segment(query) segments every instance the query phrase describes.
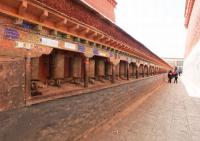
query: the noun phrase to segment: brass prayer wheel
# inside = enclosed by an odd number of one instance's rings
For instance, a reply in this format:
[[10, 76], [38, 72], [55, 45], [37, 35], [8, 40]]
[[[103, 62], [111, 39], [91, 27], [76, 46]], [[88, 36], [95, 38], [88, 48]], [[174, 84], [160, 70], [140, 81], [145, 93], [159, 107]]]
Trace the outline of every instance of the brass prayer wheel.
[[64, 63], [65, 57], [64, 59], [64, 54], [55, 54], [53, 57], [53, 78], [56, 79], [63, 79], [64, 77]]
[[95, 76], [95, 60], [94, 59], [90, 59], [89, 62], [89, 76], [90, 78], [94, 78]]
[[98, 60], [97, 63], [97, 75], [100, 76], [105, 76], [105, 62], [102, 60]]
[[81, 76], [81, 67], [82, 61], [81, 57], [74, 57], [72, 60], [72, 68], [73, 72], [72, 70], [72, 76], [76, 78], [80, 78]]

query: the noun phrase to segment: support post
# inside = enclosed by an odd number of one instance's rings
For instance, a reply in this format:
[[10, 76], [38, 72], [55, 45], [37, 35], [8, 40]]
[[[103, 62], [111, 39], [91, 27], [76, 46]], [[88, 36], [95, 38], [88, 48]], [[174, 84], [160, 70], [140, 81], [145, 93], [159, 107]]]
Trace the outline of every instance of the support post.
[[135, 76], [136, 74], [136, 79], [138, 79], [138, 67], [136, 65], [136, 73]]
[[115, 83], [115, 66], [113, 62], [112, 65], [112, 81], [110, 82]]
[[129, 69], [129, 63], [127, 61], [127, 80], [131, 79], [130, 78]]
[[84, 87], [87, 88], [88, 87], [89, 77], [88, 79], [89, 65], [89, 59], [90, 58], [86, 57], [84, 63]]
[[26, 99], [31, 96], [31, 57], [26, 57], [25, 60], [25, 99]]
[[147, 77], [149, 77], [149, 67], [147, 67]]

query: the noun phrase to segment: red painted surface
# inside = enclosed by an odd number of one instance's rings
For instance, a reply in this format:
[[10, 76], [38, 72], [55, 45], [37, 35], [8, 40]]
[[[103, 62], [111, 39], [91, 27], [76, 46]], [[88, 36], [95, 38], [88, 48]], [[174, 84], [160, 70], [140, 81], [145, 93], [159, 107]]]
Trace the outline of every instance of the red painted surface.
[[24, 95], [25, 91], [24, 87], [25, 83], [25, 74], [24, 76], [25, 70], [25, 62], [23, 58], [5, 57], [1, 56], [0, 59], [0, 112], [21, 107], [25, 106], [24, 105]]
[[116, 5], [116, 4], [115, 0], [83, 0], [87, 3], [100, 13], [104, 15], [104, 16], [108, 18], [112, 21], [115, 22], [115, 16], [114, 9]]
[[186, 4], [185, 13], [185, 26], [187, 29], [190, 19], [190, 18], [192, 11], [195, 0], [186, 0]]
[[[81, 79], [83, 80], [84, 79], [85, 69], [84, 70], [85, 66], [84, 61], [86, 60], [82, 59], [81, 70]], [[89, 62], [88, 61], [88, 63], [89, 63]]]
[[[188, 32], [186, 44], [185, 57], [187, 57], [198, 42], [200, 39], [200, 17], [199, 19], [200, 15], [200, 1], [198, 0], [196, 0], [194, 3], [191, 14], [188, 27]], [[186, 8], [189, 8], [187, 9], [191, 8], [191, 6]]]

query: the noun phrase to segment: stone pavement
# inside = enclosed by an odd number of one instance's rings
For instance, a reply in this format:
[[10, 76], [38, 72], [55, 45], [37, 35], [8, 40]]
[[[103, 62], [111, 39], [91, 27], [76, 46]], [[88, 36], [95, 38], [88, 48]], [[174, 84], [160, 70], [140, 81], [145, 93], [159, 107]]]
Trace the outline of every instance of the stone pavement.
[[[143, 95], [137, 99], [127, 108], [116, 115], [106, 124], [91, 132], [84, 138], [79, 139], [82, 141], [200, 141], [200, 99], [195, 97], [190, 97], [188, 96], [182, 83], [176, 84], [166, 84], [158, 90], [148, 94]], [[50, 101], [46, 103], [12, 111], [4, 112], [0, 113], [0, 141], [72, 141], [77, 138], [78, 134], [83, 133], [87, 130], [96, 125], [96, 121], [101, 119], [97, 113], [102, 113], [105, 111], [97, 111], [103, 102], [110, 102], [110, 99], [115, 100], [108, 96], [110, 89], [103, 94], [98, 93], [95, 95], [102, 95], [98, 98], [99, 102], [95, 106], [89, 102], [97, 99], [97, 97], [93, 94], [89, 96], [85, 95], [80, 99], [79, 97], [73, 97], [65, 99], [61, 99], [56, 101]], [[105, 109], [110, 108], [114, 109], [113, 104], [108, 107], [102, 107]], [[121, 99], [128, 95], [123, 94]], [[102, 96], [105, 95], [106, 99]], [[114, 105], [117, 106], [118, 102]]]
[[82, 140], [83, 135], [87, 135], [89, 131], [90, 131], [99, 125], [103, 125], [105, 123], [115, 115], [133, 103], [137, 103], [138, 99], [145, 97], [151, 91], [162, 84], [163, 84], [167, 74], [161, 74], [150, 77], [140, 79], [136, 80], [132, 80], [120, 84], [116, 83], [111, 86], [106, 86], [100, 89], [99, 88], [89, 89], [85, 89], [85, 93], [80, 93], [76, 96], [71, 96], [66, 98], [58, 99], [26, 107], [18, 109], [5, 112], [0, 112], [0, 141], [73, 141], [81, 138]]
[[161, 89], [152, 94], [136, 108], [134, 108], [134, 104], [129, 107], [128, 114], [123, 115], [119, 118], [119, 122], [112, 124], [113, 121], [110, 122], [111, 126], [104, 126], [92, 133], [87, 136], [83, 141], [200, 141], [200, 98], [193, 97], [189, 97], [182, 83], [175, 84], [173, 83], [164, 85]]

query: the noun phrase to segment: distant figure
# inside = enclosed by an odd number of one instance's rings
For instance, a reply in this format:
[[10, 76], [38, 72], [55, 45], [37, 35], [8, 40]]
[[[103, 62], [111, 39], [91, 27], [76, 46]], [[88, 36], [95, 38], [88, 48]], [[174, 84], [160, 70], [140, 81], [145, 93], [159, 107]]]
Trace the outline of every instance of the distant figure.
[[173, 77], [171, 69], [168, 73], [168, 83], [171, 83], [172, 77]]
[[178, 83], [178, 74], [176, 70], [173, 72], [174, 82], [174, 83]]
[[178, 72], [179, 76], [181, 76], [181, 71]]

